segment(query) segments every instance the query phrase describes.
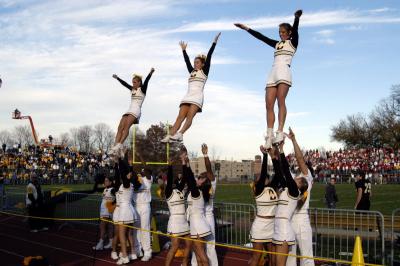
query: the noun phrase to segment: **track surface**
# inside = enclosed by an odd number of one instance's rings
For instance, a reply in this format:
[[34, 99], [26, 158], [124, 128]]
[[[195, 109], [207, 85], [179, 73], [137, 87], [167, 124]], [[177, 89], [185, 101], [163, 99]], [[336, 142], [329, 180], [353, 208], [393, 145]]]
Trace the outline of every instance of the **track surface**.
[[[62, 230], [58, 230], [60, 223], [55, 223], [48, 232], [30, 233], [26, 221], [22, 218], [4, 215], [0, 215], [0, 251], [1, 265], [22, 265], [23, 257], [40, 255], [47, 258], [51, 265], [95, 265], [99, 266], [106, 265], [117, 265], [110, 257], [110, 251], [99, 251], [95, 252], [91, 249], [97, 241], [98, 236], [95, 226], [80, 225], [68, 226], [64, 226]], [[247, 263], [250, 256], [249, 252], [240, 252], [228, 249], [217, 248], [217, 252], [219, 259], [219, 265], [242, 266], [248, 265]], [[163, 251], [157, 254], [153, 254], [153, 258], [148, 262], [142, 262], [139, 260], [132, 262], [128, 265], [145, 265], [149, 266], [158, 265], [164, 265], [167, 251]], [[173, 265], [181, 265], [181, 259], [175, 259]], [[160, 239], [162, 244], [165, 239]]]

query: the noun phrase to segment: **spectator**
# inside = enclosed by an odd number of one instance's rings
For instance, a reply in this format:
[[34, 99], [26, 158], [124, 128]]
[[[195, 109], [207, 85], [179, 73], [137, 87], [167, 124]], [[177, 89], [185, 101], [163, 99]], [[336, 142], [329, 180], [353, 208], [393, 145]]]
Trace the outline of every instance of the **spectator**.
[[[30, 181], [27, 186], [26, 201], [26, 206], [28, 210], [28, 215], [30, 216], [37, 217], [41, 215], [41, 210], [43, 203], [43, 197], [40, 185], [38, 181], [37, 177], [35, 173], [32, 173], [31, 176]], [[34, 233], [38, 232], [38, 230], [42, 229], [41, 224], [42, 224], [40, 219], [36, 219], [31, 217], [28, 220], [31, 232], [35, 232]]]
[[336, 209], [336, 204], [338, 201], [338, 199], [335, 186], [336, 180], [335, 178], [331, 178], [329, 183], [327, 184], [326, 189], [325, 197], [327, 208], [332, 209]]
[[356, 194], [357, 196], [355, 205], [355, 209], [358, 210], [370, 210], [370, 197], [372, 193], [371, 188], [371, 183], [365, 176], [365, 172], [361, 171], [359, 171], [356, 175], [357, 182], [355, 183], [356, 189]]

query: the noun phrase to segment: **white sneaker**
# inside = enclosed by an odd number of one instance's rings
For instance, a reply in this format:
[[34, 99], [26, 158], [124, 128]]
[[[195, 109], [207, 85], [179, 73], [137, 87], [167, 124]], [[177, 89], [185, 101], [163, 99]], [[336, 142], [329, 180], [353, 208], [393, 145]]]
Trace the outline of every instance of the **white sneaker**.
[[114, 251], [112, 252], [111, 253], [111, 258], [114, 260], [118, 260], [119, 258], [118, 254], [116, 254], [118, 253]]
[[110, 239], [108, 243], [108, 244], [103, 247], [105, 249], [111, 249], [112, 247], [112, 239]]
[[151, 255], [144, 255], [141, 260], [141, 261], [145, 262], [149, 261], [152, 257]]
[[129, 257], [120, 257], [118, 261], [117, 260], [117, 265], [121, 265], [128, 264], [130, 262]]
[[169, 142], [171, 135], [168, 135], [161, 140], [162, 143], [166, 143]]
[[123, 159], [125, 155], [125, 150], [123, 145], [121, 144], [120, 143], [118, 149], [117, 154], [119, 157], [119, 158]]
[[131, 261], [136, 260], [138, 259], [137, 255], [132, 253], [133, 254], [131, 254], [128, 256], [130, 260], [133, 260]]
[[272, 137], [266, 136], [265, 138], [265, 142], [264, 147], [267, 151], [268, 150], [272, 148]]
[[284, 141], [284, 133], [281, 131], [277, 131], [276, 134], [276, 136], [273, 142], [276, 145], [278, 145]]
[[140, 248], [140, 250], [137, 250], [136, 255], [137, 253], [137, 257], [143, 257], [143, 252]]
[[170, 137], [170, 141], [181, 142], [183, 141], [183, 134], [179, 132], [177, 132], [174, 136]]
[[97, 244], [97, 245], [93, 247], [93, 250], [103, 250], [104, 246], [103, 245], [103, 240], [100, 240]]
[[29, 231], [32, 233], [37, 233], [39, 231], [36, 229], [34, 229]]

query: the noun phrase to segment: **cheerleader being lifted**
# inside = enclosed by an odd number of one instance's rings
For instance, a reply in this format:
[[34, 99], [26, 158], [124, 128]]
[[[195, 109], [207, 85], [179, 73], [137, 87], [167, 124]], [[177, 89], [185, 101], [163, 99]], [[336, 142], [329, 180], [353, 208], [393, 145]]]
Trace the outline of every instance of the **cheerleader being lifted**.
[[[290, 67], [292, 59], [297, 49], [299, 36], [298, 35], [298, 31], [299, 19], [302, 14], [302, 10], [297, 10], [294, 15], [295, 17], [293, 26], [288, 23], [283, 23], [279, 25], [279, 34], [282, 41], [273, 40], [250, 28], [243, 24], [238, 23], [234, 24], [239, 28], [247, 31], [256, 38], [264, 42], [275, 49], [274, 56], [274, 62], [268, 77], [266, 88], [266, 94], [265, 98], [267, 113], [267, 130], [264, 147], [269, 150], [274, 142], [275, 145], [283, 142], [284, 136], [283, 130], [287, 112], [285, 100], [289, 90], [292, 85], [292, 77]], [[279, 123], [275, 138], [273, 135], [273, 131], [275, 120], [274, 105], [277, 100], [279, 109], [278, 118]]]
[[[188, 44], [182, 41], [180, 43], [187, 69], [190, 74], [188, 82], [188, 90], [180, 104], [180, 108], [178, 116], [169, 134], [165, 138], [160, 141], [165, 142], [183, 142], [183, 135], [191, 126], [193, 118], [197, 113], [202, 111], [204, 96], [203, 90], [209, 73], [212, 55], [221, 33], [218, 33], [215, 38], [209, 51], [208, 52], [207, 56], [201, 55], [196, 56], [193, 68], [186, 50]], [[181, 129], [181, 127], [184, 120], [185, 122]]]

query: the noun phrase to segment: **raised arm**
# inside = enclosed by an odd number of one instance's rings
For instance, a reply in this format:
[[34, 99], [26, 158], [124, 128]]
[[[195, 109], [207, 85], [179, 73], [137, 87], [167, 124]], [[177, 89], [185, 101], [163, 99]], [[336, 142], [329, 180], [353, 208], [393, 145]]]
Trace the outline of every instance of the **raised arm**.
[[172, 165], [168, 165], [167, 180], [167, 184], [165, 190], [165, 195], [167, 199], [172, 195], [173, 187], [173, 172]]
[[119, 78], [116, 74], [115, 75], [114, 73], [112, 77], [116, 79], [124, 86], [130, 90], [132, 90], [133, 87], [123, 80]]
[[212, 171], [212, 168], [210, 160], [208, 156], [208, 148], [206, 144], [202, 144], [202, 151], [204, 158], [205, 165], [207, 173], [208, 180], [209, 179], [212, 183], [215, 179], [215, 177]]
[[209, 73], [211, 62], [211, 58], [214, 51], [219, 38], [221, 34], [221, 32], [217, 34], [213, 42], [211, 47], [208, 52], [206, 59], [205, 64], [203, 68], [203, 71], [207, 76]]
[[179, 43], [183, 53], [184, 58], [187, 68], [188, 72], [191, 73], [194, 69], [191, 63], [188, 55], [186, 51], [187, 45], [188, 44], [182, 41], [179, 42], [181, 43]]
[[[129, 164], [128, 164], [127, 160], [119, 159], [119, 165], [120, 177], [124, 188], [129, 188], [131, 183], [130, 179], [132, 178], [127, 175], [130, 174]], [[135, 176], [137, 176], [135, 172], [132, 171], [132, 175]], [[127, 156], [124, 157], [127, 158]]]
[[298, 197], [300, 193], [297, 187], [297, 185], [293, 178], [291, 173], [290, 172], [290, 167], [288, 162], [284, 153], [281, 153], [281, 165], [284, 176], [285, 177], [286, 185], [289, 191], [289, 194], [293, 197]]
[[192, 172], [187, 154], [187, 151], [185, 147], [182, 147], [181, 152], [181, 156], [183, 171], [183, 176], [186, 180], [188, 185], [189, 190], [194, 198], [195, 198], [199, 197], [200, 193], [200, 192], [197, 187], [193, 172]]
[[282, 169], [279, 159], [280, 156], [279, 155], [281, 150], [283, 153], [283, 144], [284, 143], [280, 144], [280, 150], [273, 148], [270, 150], [270, 154], [272, 161], [275, 175], [270, 184], [271, 187], [275, 189], [286, 186], [286, 181], [283, 176]]
[[154, 68], [151, 68], [151, 70], [147, 76], [142, 86], [141, 87], [142, 92], [145, 94], [146, 94], [148, 85], [148, 83], [151, 77], [155, 70]]
[[294, 133], [290, 127], [289, 129], [289, 134], [287, 135], [291, 140], [293, 144], [295, 155], [296, 160], [301, 172], [305, 176], [307, 176], [309, 170], [303, 156], [303, 154], [298, 144]]
[[251, 29], [245, 25], [240, 23], [235, 23], [234, 25], [239, 28], [245, 30], [253, 36], [258, 39], [262, 41], [268, 45], [274, 48], [278, 42], [277, 40], [271, 39], [256, 31]]
[[291, 41], [294, 47], [297, 48], [298, 44], [299, 36], [298, 32], [299, 20], [302, 14], [302, 10], [297, 10], [294, 15], [295, 15], [294, 23], [293, 24], [291, 38], [292, 36]]
[[263, 146], [260, 147], [262, 154], [263, 152], [263, 157], [261, 171], [260, 176], [257, 181], [256, 179], [255, 186], [255, 196], [257, 196], [261, 194], [264, 189], [265, 184], [265, 180], [268, 178], [269, 179], [267, 168], [268, 166], [268, 155]]

